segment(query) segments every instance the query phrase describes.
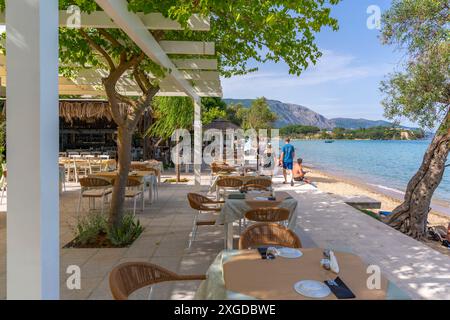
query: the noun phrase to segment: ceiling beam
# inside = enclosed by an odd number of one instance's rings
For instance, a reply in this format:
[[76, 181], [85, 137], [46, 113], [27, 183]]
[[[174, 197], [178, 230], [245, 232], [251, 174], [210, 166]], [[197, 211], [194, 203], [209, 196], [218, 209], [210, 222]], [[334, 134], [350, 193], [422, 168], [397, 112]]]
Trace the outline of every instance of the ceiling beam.
[[203, 59], [199, 58], [201, 59], [172, 59], [172, 61], [179, 70], [184, 70], [182, 69], [189, 70], [217, 70], [218, 66], [217, 59]]
[[[184, 28], [177, 22], [169, 18], [164, 17], [161, 13], [151, 13], [147, 14], [141, 13], [136, 14], [148, 30], [183, 30]], [[80, 12], [80, 19], [81, 27], [103, 28], [116, 29], [118, 27], [104, 11], [96, 11], [91, 13]], [[210, 19], [207, 17], [203, 17], [197, 14], [193, 14], [187, 22], [187, 28], [193, 31], [210, 31]], [[59, 23], [60, 27], [66, 27], [72, 23], [74, 15], [73, 13], [69, 13], [62, 9], [59, 13]], [[4, 12], [0, 12], [0, 25], [5, 25], [5, 16]]]
[[215, 55], [215, 46], [214, 42], [189, 41], [160, 41], [159, 44], [166, 54], [181, 54], [204, 55]]

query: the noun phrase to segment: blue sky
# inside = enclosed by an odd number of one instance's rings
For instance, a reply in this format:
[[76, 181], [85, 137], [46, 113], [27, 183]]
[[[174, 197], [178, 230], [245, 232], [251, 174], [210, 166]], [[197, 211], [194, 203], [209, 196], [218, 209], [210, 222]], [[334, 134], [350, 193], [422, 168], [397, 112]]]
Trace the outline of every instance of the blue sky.
[[[390, 7], [391, 0], [344, 0], [338, 5], [333, 7], [331, 15], [339, 21], [339, 31], [333, 32], [328, 28], [323, 30], [317, 37], [317, 43], [323, 55], [319, 62], [310, 68], [298, 77], [289, 75], [287, 66], [283, 63], [267, 63], [263, 65], [258, 65], [259, 71], [251, 74], [222, 80], [223, 91], [226, 98], [253, 98], [263, 96], [267, 98], [303, 105], [329, 118], [338, 117], [364, 118], [374, 120], [383, 119], [383, 109], [380, 103], [382, 96], [379, 90], [379, 84], [386, 74], [395, 69], [400, 59], [400, 53], [395, 51], [393, 47], [381, 45], [379, 38], [379, 30], [367, 28], [367, 21], [371, 14], [367, 13], [368, 6], [377, 5], [383, 11]], [[405, 120], [404, 124], [411, 124]]]

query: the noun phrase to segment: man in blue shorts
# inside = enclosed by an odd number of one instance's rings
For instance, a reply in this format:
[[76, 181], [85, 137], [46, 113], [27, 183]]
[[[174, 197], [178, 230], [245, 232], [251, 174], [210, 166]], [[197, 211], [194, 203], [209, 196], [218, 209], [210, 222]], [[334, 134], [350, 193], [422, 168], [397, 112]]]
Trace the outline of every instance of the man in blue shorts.
[[283, 146], [282, 151], [280, 158], [282, 162], [283, 170], [284, 182], [282, 183], [286, 184], [287, 182], [287, 172], [289, 171], [291, 182], [291, 186], [293, 186], [294, 185], [292, 169], [293, 169], [293, 160], [295, 156], [295, 151], [294, 147], [290, 144], [290, 138], [286, 138], [285, 140], [286, 144]]

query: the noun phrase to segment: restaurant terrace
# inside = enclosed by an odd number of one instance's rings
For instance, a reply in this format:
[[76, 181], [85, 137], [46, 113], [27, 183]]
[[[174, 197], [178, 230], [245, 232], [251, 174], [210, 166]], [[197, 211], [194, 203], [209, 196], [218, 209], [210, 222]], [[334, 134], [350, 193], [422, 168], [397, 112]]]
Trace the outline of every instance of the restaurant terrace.
[[[202, 97], [221, 97], [222, 93], [214, 42], [156, 40], [149, 30], [182, 30], [180, 24], [156, 12], [147, 14], [129, 11], [126, 0], [95, 0], [102, 11], [81, 14], [81, 27], [120, 29], [155, 63], [169, 71], [159, 84], [158, 96], [181, 96], [191, 98], [194, 108], [192, 169], [182, 173], [183, 181], [176, 181], [177, 172], [155, 159], [130, 160], [130, 170], [124, 195], [126, 209], [143, 229], [132, 243], [122, 247], [74, 246], [74, 231], [81, 218], [90, 216], [107, 217], [119, 171], [116, 156], [108, 151], [60, 151], [59, 118], [111, 119], [107, 97], [101, 83], [106, 70], [84, 69], [75, 80], [58, 72], [58, 27], [66, 24], [71, 14], [58, 10], [57, 0], [7, 1], [6, 13], [0, 16], [0, 22], [6, 25], [6, 55], [0, 58], [1, 90], [6, 92], [7, 136], [7, 164], [3, 168], [0, 210], [0, 299], [328, 299], [348, 298], [361, 299], [450, 299], [450, 258], [362, 213], [355, 206], [369, 207], [379, 205], [372, 199], [347, 200], [335, 197], [305, 182], [292, 186], [279, 174], [268, 173], [251, 161], [236, 165], [224, 162], [222, 157], [211, 163], [203, 162], [203, 133], [201, 101]], [[125, 77], [118, 81], [117, 90], [123, 96], [134, 97], [139, 95], [139, 85]], [[210, 19], [194, 14], [188, 21], [188, 28], [194, 32], [209, 32]], [[236, 125], [218, 119], [207, 128], [237, 129]], [[349, 289], [336, 294], [332, 286], [343, 287], [342, 280]], [[266, 152], [273, 166], [277, 166], [273, 152]], [[114, 129], [109, 137], [105, 141], [114, 141]]]

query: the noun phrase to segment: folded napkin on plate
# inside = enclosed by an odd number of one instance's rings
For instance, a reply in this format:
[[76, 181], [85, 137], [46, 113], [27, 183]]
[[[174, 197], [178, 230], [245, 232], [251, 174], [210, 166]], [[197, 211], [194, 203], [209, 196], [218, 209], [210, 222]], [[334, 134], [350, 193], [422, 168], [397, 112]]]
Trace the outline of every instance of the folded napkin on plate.
[[338, 299], [351, 299], [356, 297], [353, 293], [338, 276], [334, 281], [330, 280], [324, 281], [324, 282]]
[[245, 194], [241, 193], [233, 193], [228, 195], [228, 199], [245, 199]]
[[335, 255], [333, 251], [330, 251], [330, 267], [331, 271], [337, 274], [339, 273], [339, 267], [336, 256]]

